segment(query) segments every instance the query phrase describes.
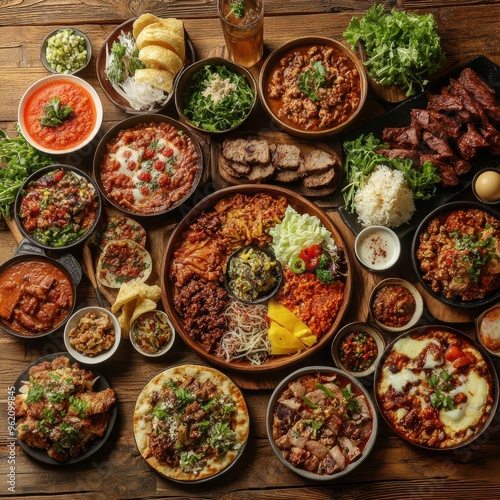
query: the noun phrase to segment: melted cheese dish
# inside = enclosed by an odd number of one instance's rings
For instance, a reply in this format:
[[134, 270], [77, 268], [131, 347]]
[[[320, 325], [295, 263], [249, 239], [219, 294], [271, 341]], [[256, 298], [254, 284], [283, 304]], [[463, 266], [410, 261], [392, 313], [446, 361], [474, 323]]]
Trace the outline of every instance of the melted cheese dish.
[[493, 378], [487, 363], [480, 352], [463, 336], [436, 326], [421, 333], [401, 338], [395, 343], [384, 361], [377, 383], [377, 396], [382, 414], [391, 426], [403, 437], [413, 443], [434, 448], [448, 448], [459, 445], [483, 429], [493, 408]]

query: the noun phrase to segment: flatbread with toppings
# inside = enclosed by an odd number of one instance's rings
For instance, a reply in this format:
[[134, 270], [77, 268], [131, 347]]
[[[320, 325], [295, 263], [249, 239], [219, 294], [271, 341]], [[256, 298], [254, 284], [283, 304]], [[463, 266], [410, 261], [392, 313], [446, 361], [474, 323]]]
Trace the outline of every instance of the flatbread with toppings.
[[103, 250], [110, 241], [127, 239], [132, 240], [143, 247], [146, 246], [147, 235], [146, 231], [142, 225], [130, 217], [119, 215], [121, 216], [111, 216], [101, 219], [97, 229], [91, 237], [91, 241], [98, 246], [100, 250]]
[[110, 241], [103, 250], [99, 258], [96, 275], [100, 283], [107, 287], [118, 288], [124, 283], [128, 283], [136, 281], [141, 282], [145, 282], [150, 276], [152, 269], [152, 260], [151, 256], [147, 250], [136, 242], [129, 239]]
[[249, 414], [243, 395], [236, 385], [225, 375], [213, 368], [199, 365], [180, 365], [164, 371], [153, 378], [144, 388], [137, 399], [134, 414], [134, 435], [139, 451], [148, 464], [161, 474], [173, 480], [190, 482], [213, 477], [225, 470], [237, 459], [247, 441], [249, 433]]

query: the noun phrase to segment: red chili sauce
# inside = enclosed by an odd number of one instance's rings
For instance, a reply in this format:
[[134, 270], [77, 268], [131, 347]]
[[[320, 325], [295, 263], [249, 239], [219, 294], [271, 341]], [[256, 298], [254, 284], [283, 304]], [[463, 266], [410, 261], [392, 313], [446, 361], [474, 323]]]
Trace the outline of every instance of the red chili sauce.
[[372, 304], [372, 312], [377, 320], [386, 326], [391, 327], [404, 327], [412, 318], [416, 308], [416, 302], [412, 293], [404, 285], [385, 285], [376, 294]]
[[355, 330], [346, 335], [340, 346], [340, 360], [345, 369], [352, 372], [362, 372], [370, 368], [377, 357], [378, 353], [378, 349], [376, 341], [369, 333], [359, 330]]
[[[70, 149], [85, 141], [93, 131], [96, 121], [96, 108], [91, 96], [86, 89], [74, 82], [62, 78], [59, 80], [50, 82], [36, 90], [27, 102], [24, 112], [24, 119], [27, 132], [31, 138], [43, 147], [55, 150], [65, 150]], [[53, 98], [60, 98], [60, 106], [70, 106], [73, 111], [72, 117], [56, 127], [40, 125], [40, 120], [44, 115], [44, 109]]]
[[0, 320], [12, 330], [24, 334], [39, 334], [53, 330], [65, 320], [72, 310], [74, 299], [72, 282], [60, 268], [50, 262], [39, 260], [29, 260], [15, 263], [3, 271], [0, 275]]

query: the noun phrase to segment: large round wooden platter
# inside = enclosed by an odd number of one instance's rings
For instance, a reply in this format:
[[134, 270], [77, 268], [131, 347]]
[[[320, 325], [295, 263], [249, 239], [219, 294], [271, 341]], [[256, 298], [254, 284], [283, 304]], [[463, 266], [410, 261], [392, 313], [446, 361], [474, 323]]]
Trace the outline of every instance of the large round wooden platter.
[[[290, 190], [270, 185], [243, 185], [225, 188], [210, 195], [204, 199], [190, 211], [173, 232], [166, 249], [161, 268], [161, 284], [163, 304], [171, 319], [177, 332], [187, 345], [199, 355], [217, 366], [243, 372], [269, 372], [281, 369], [298, 363], [330, 344], [346, 312], [351, 297], [352, 287], [352, 270], [347, 249], [343, 239], [333, 222], [318, 206]], [[239, 193], [250, 196], [260, 193], [265, 193], [273, 197], [284, 196], [290, 206], [300, 213], [306, 213], [318, 217], [322, 223], [331, 233], [338, 247], [343, 248], [348, 270], [345, 278], [344, 293], [344, 298], [337, 315], [328, 331], [323, 334], [315, 345], [296, 354], [270, 357], [268, 361], [260, 365], [253, 365], [247, 361], [228, 361], [205, 351], [201, 345], [189, 336], [184, 326], [184, 322], [174, 306], [174, 284], [169, 277], [170, 266], [176, 249], [179, 245], [183, 234], [202, 212], [210, 209], [218, 202], [224, 198]]]

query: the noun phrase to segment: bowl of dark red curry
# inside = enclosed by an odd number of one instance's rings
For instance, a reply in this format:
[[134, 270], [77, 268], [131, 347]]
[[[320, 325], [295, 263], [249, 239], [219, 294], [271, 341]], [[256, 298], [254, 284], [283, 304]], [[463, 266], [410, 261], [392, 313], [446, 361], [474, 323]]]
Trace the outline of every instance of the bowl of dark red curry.
[[416, 230], [412, 243], [412, 263], [419, 282], [432, 297], [445, 304], [462, 309], [482, 308], [498, 301], [500, 296], [500, 213], [490, 206], [472, 201], [459, 201], [446, 204], [429, 213]]
[[49, 258], [40, 247], [33, 245], [27, 240], [23, 240], [19, 246], [15, 256], [0, 265], [0, 328], [13, 335], [24, 338], [35, 338], [48, 335], [63, 327], [73, 312], [76, 301], [76, 289], [82, 277], [82, 271], [79, 263], [72, 255], [66, 254], [57, 259]]
[[102, 210], [101, 198], [95, 181], [83, 171], [70, 165], [56, 164], [41, 169], [29, 176], [21, 187], [16, 197], [14, 208], [14, 216], [19, 229], [23, 236], [34, 244], [46, 250], [54, 250], [61, 251], [70, 249], [82, 244], [96, 229]]
[[325, 37], [314, 36], [295, 39], [288, 42], [273, 51], [263, 64], [259, 79], [259, 95], [264, 109], [275, 124], [284, 131], [296, 136], [314, 139], [328, 137], [344, 132], [351, 127], [360, 113], [366, 100], [368, 86], [366, 72], [362, 63], [352, 51], [336, 40]]
[[156, 114], [130, 116], [107, 131], [97, 146], [94, 156], [94, 177], [104, 198], [117, 209], [130, 215], [147, 217], [162, 215], [178, 207], [188, 199], [198, 186], [203, 172], [203, 152], [197, 139], [189, 127], [167, 116]]

